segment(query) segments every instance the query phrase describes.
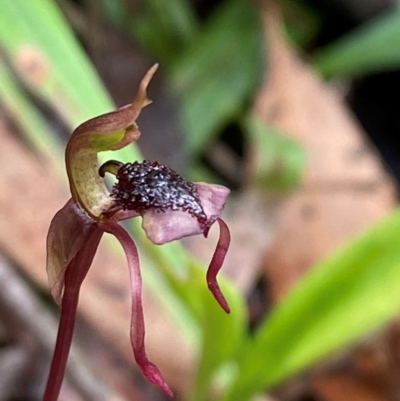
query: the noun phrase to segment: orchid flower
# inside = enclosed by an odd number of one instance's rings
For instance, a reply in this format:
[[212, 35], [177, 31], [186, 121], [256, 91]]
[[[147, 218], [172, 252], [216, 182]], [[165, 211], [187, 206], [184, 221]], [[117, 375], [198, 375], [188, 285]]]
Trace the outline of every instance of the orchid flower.
[[[145, 331], [142, 304], [142, 282], [137, 248], [131, 237], [118, 222], [132, 217], [142, 217], [142, 226], [148, 238], [155, 244], [161, 244], [188, 236], [199, 234], [207, 236], [210, 226], [217, 221], [220, 228], [220, 237], [206, 276], [209, 289], [224, 310], [229, 313], [229, 306], [220, 289], [216, 279], [228, 249], [230, 240], [229, 229], [220, 216], [229, 193], [228, 189], [220, 185], [188, 182], [166, 165], [147, 161], [124, 164], [112, 160], [98, 167], [98, 152], [121, 149], [139, 138], [140, 132], [135, 121], [143, 108], [151, 102], [147, 97], [146, 89], [158, 66], [154, 65], [143, 78], [133, 103], [83, 123], [73, 132], [66, 149], [66, 165], [72, 197], [61, 210], [56, 213], [50, 225], [47, 241], [47, 270], [52, 296], [61, 307], [61, 315], [55, 349], [47, 385], [43, 401], [56, 401], [60, 390], [73, 334], [80, 288], [94, 257], [103, 233], [113, 234], [120, 242], [125, 252], [130, 271], [132, 302], [131, 325], [131, 343], [136, 361], [147, 380], [163, 389], [168, 396], [173, 395], [158, 368], [147, 357], [145, 349]], [[106, 173], [114, 174], [117, 180], [110, 192], [102, 179]]]

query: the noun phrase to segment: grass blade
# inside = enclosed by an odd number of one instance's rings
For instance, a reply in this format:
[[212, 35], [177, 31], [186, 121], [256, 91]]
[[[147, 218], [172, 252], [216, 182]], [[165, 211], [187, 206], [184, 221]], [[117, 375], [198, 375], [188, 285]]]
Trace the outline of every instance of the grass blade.
[[289, 296], [281, 304], [277, 306], [270, 317], [259, 327], [252, 344], [239, 362], [238, 374], [224, 400], [235, 401], [246, 401], [262, 390], [267, 389], [333, 352], [347, 346], [361, 336], [386, 322], [398, 314], [400, 307], [400, 249], [398, 245], [400, 241], [400, 210], [395, 213], [312, 270]]

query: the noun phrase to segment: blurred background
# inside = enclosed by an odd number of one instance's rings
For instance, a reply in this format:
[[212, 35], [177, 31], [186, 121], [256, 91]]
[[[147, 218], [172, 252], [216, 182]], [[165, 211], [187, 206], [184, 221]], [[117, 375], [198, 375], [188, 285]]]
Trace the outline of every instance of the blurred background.
[[[63, 150], [72, 131], [79, 123], [132, 101], [141, 77], [154, 62], [161, 65], [148, 90], [153, 103], [144, 109], [138, 121], [142, 134], [136, 145], [102, 158], [129, 161], [147, 159], [164, 162], [188, 179], [224, 184], [233, 190], [223, 215], [231, 229], [232, 243], [220, 277], [233, 311], [227, 317], [209, 294], [204, 273], [219, 237], [216, 228], [208, 236], [156, 247], [147, 241], [135, 220], [128, 227], [138, 245], [145, 284], [146, 345], [151, 359], [158, 364], [178, 400], [267, 401], [400, 401], [400, 212], [396, 212], [400, 159], [398, 96], [400, 85], [400, 11], [396, 0], [167, 0], [1, 0], [0, 11], [0, 401], [37, 401], [43, 394], [56, 335], [59, 310], [49, 295], [45, 266], [45, 240], [50, 221], [69, 197]], [[129, 341], [130, 297], [128, 271], [119, 244], [106, 237], [82, 288], [77, 328], [60, 400], [140, 400], [166, 400], [165, 395], [144, 380], [135, 364]]]

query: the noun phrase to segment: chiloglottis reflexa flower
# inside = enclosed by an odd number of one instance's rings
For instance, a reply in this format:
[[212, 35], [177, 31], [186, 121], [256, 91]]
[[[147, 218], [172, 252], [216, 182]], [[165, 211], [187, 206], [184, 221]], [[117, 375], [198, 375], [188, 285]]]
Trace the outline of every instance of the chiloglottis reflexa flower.
[[[131, 343], [136, 361], [146, 378], [172, 396], [171, 391], [158, 369], [147, 357], [144, 343], [145, 331], [142, 304], [142, 282], [137, 248], [133, 240], [118, 221], [136, 217], [142, 217], [142, 226], [148, 238], [155, 244], [162, 244], [188, 236], [199, 234], [207, 235], [211, 225], [217, 221], [220, 228], [220, 237], [206, 276], [209, 288], [223, 309], [229, 314], [229, 307], [217, 283], [216, 276], [223, 262], [230, 243], [229, 229], [220, 216], [230, 190], [223, 186], [199, 182], [193, 183], [185, 180], [168, 166], [155, 162], [146, 161], [123, 164], [112, 160], [98, 167], [98, 152], [120, 149], [139, 138], [140, 134], [136, 121], [143, 107], [150, 103], [145, 90], [157, 68], [156, 64], [145, 74], [133, 103], [83, 123], [72, 134], [66, 149], [66, 165], [72, 197], [54, 217], [51, 223], [47, 240], [47, 269], [52, 295], [61, 306], [61, 315], [57, 341], [45, 394], [44, 401], [53, 401], [57, 399], [63, 378], [74, 327], [80, 288], [94, 257], [103, 233], [110, 233], [118, 239], [125, 252], [130, 272], [132, 301], [131, 326]], [[110, 193], [103, 178], [106, 173], [113, 174], [117, 179]]]

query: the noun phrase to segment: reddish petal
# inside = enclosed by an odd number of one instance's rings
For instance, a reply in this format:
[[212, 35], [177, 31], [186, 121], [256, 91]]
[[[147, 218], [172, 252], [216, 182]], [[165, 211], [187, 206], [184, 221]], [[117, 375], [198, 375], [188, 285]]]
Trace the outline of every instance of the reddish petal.
[[131, 282], [132, 302], [131, 331], [131, 341], [136, 361], [138, 364], [147, 380], [161, 388], [170, 398], [174, 395], [163, 378], [157, 366], [148, 360], [145, 349], [145, 329], [142, 304], [142, 282], [140, 270], [139, 258], [136, 246], [129, 234], [120, 226], [116, 223], [111, 221], [106, 221], [98, 224], [104, 231], [114, 235], [120, 242], [123, 247], [127, 258], [130, 271]]
[[147, 237], [155, 244], [159, 245], [189, 236], [200, 234], [205, 230], [200, 225], [197, 219], [187, 212], [178, 210], [176, 211], [168, 210], [164, 212], [161, 212], [155, 208], [150, 208], [143, 214], [142, 227], [146, 233]]
[[120, 149], [139, 138], [140, 132], [135, 121], [143, 108], [150, 103], [146, 91], [149, 83], [157, 68], [157, 63], [146, 74], [140, 84], [138, 92], [132, 104], [127, 105], [109, 113], [88, 120], [75, 129], [67, 145], [66, 154], [66, 164], [72, 198], [83, 207], [90, 216], [96, 219], [106, 210], [110, 207], [113, 201], [109, 196], [109, 192], [98, 172], [97, 156], [99, 152]]
[[219, 224], [220, 230], [220, 235], [218, 243], [215, 251], [207, 271], [207, 283], [210, 290], [219, 304], [226, 311], [224, 312], [230, 313], [230, 308], [224, 296], [221, 291], [218, 283], [216, 277], [223, 264], [224, 260], [230, 244], [230, 232], [228, 227], [222, 219], [218, 218], [217, 220]]
[[200, 200], [202, 206], [208, 218], [214, 217], [215, 219], [221, 216], [222, 211], [224, 207], [228, 196], [230, 192], [230, 190], [224, 186], [216, 184], [212, 184], [201, 182], [195, 182]]
[[[154, 208], [151, 208], [143, 214], [142, 226], [145, 231], [148, 238], [155, 244], [162, 244], [189, 236], [200, 234], [204, 233], [204, 228], [199, 223], [197, 219], [188, 212], [178, 210], [178, 211], [169, 210], [162, 212]], [[220, 185], [197, 182], [196, 185], [200, 202], [211, 225], [220, 216], [230, 192], [228, 188]]]
[[95, 222], [87, 216], [75, 202], [71, 198], [61, 210], [57, 212], [52, 221], [49, 230], [47, 238], [47, 273], [52, 295], [56, 302], [60, 305], [64, 284], [64, 274], [67, 267], [75, 256], [87, 242], [90, 236], [91, 230], [95, 226]]
[[87, 273], [92, 261], [103, 233], [96, 225], [92, 225], [87, 231], [84, 244], [72, 258], [65, 269], [64, 292], [62, 299], [61, 314], [55, 349], [43, 401], [57, 401], [62, 383], [72, 339], [75, 324], [79, 295], [81, 285]]

